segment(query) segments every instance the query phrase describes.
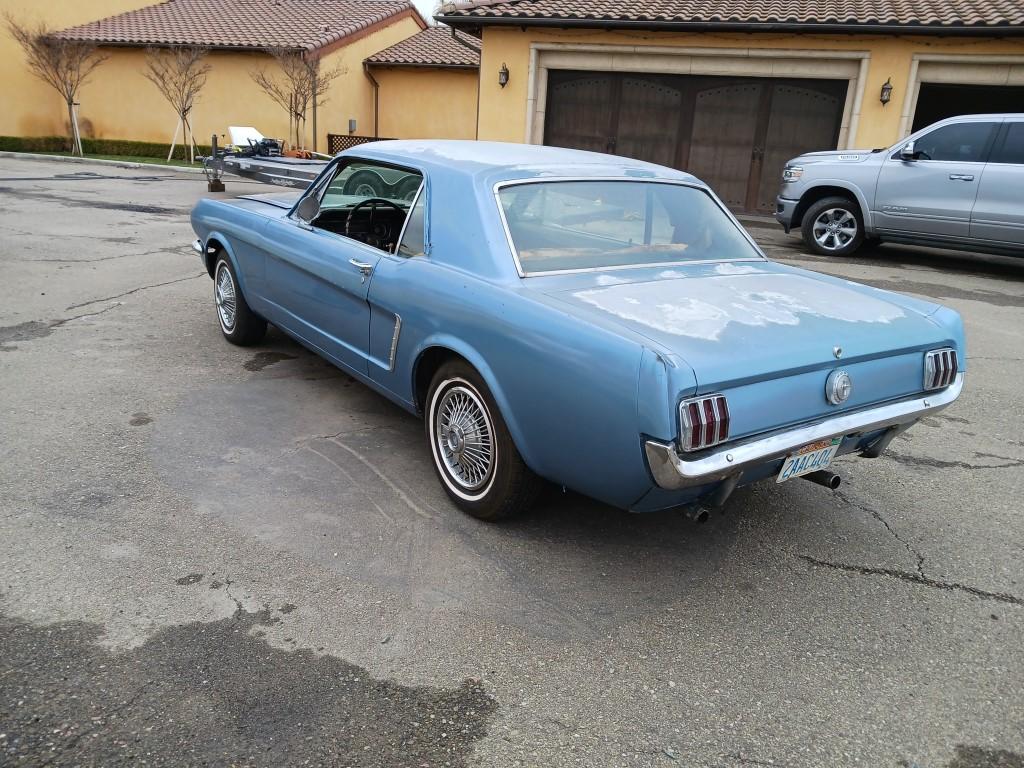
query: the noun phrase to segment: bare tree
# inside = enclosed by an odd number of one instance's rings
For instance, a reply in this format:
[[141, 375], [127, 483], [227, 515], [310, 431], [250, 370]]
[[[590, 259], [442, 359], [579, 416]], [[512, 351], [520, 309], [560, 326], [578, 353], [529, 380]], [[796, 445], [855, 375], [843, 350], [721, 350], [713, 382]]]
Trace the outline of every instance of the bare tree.
[[147, 50], [144, 76], [152, 82], [176, 111], [178, 122], [174, 130], [168, 160], [173, 156], [179, 127], [183, 128], [183, 143], [188, 143], [190, 160], [194, 160], [196, 144], [189, 120], [190, 113], [212, 67], [206, 62], [207, 48], [179, 47], [170, 49], [151, 48]]
[[32, 24], [19, 22], [9, 13], [5, 13], [4, 18], [7, 29], [12, 38], [20, 45], [25, 55], [28, 68], [37, 77], [58, 91], [65, 100], [72, 134], [72, 153], [82, 156], [83, 152], [75, 107], [78, 92], [93, 71], [109, 57], [99, 52], [97, 46], [89, 42], [64, 39], [54, 36], [52, 29], [42, 22]]
[[344, 68], [340, 65], [322, 71], [320, 58], [302, 51], [278, 48], [270, 48], [266, 52], [273, 57], [280, 70], [280, 74], [270, 74], [264, 69], [252, 71], [250, 75], [254, 81], [273, 101], [286, 110], [289, 116], [289, 142], [294, 135], [294, 146], [304, 148], [307, 116], [310, 106], [315, 110], [326, 102], [325, 97], [333, 81], [344, 72]]

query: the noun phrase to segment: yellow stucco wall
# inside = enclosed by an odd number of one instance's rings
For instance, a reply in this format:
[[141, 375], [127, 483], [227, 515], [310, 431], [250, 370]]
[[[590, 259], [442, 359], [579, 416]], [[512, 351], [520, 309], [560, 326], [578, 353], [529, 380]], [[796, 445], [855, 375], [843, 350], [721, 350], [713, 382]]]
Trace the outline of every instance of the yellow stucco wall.
[[[955, 54], [977, 56], [1000, 54], [1024, 55], [1024, 39], [993, 40], [973, 38], [932, 38], [918, 37], [701, 33], [681, 34], [629, 31], [517, 29], [492, 27], [484, 29], [481, 71], [479, 138], [522, 142], [526, 134], [530, 53], [532, 43], [566, 43], [590, 46], [676, 46], [712, 48], [821, 50], [824, 54], [830, 51], [865, 51], [870, 54], [862, 107], [858, 127], [850, 142], [854, 146], [869, 147], [886, 146], [898, 140], [904, 100], [910, 96], [908, 84], [913, 56], [917, 54]], [[888, 77], [894, 87], [892, 101], [884, 108], [878, 100], [879, 90]], [[497, 73], [504, 62], [510, 69], [510, 81], [504, 89], [499, 87]]]
[[[25, 67], [21, 49], [10, 37], [4, 23], [0, 25], [0, 135], [59, 135], [65, 133], [66, 109], [61, 98], [57, 93], [30, 74]], [[28, 23], [42, 21], [54, 29], [60, 29], [142, 7], [151, 3], [141, 0], [68, 0], [0, 0], [0, 14], [9, 13], [19, 22]]]
[[476, 134], [478, 77], [477, 70], [401, 68], [376, 68], [372, 71], [380, 86], [380, 136], [396, 138], [474, 139]]
[[[169, 142], [176, 125], [175, 112], [145, 75], [145, 51], [139, 48], [109, 47], [102, 50], [110, 57], [94, 73], [79, 95], [83, 137]], [[229, 125], [253, 125], [266, 135], [284, 139], [288, 132], [288, 114], [255, 85], [249, 73], [262, 67], [272, 71], [276, 65], [268, 55], [255, 52], [213, 51], [208, 55], [212, 70], [193, 110], [192, 121], [198, 142], [207, 143], [212, 133], [224, 134]], [[361, 66], [365, 58], [420, 31], [421, 26], [409, 15], [324, 55], [323, 66], [326, 70], [340, 65], [344, 72], [334, 81], [326, 102], [317, 112], [318, 148], [325, 152], [327, 132], [348, 133], [348, 119], [357, 119], [357, 133], [373, 134], [373, 89]], [[20, 49], [4, 32], [0, 37], [0, 61], [5, 78], [0, 79], [0, 135], [63, 135], [67, 132], [65, 108], [58, 93], [28, 73]], [[89, 2], [53, 2], [38, 5], [47, 9], [44, 20], [54, 28], [62, 28], [149, 4], [144, 2], [95, 1]], [[40, 18], [24, 0], [0, 0], [0, 11], [9, 10], [19, 18]], [[307, 117], [307, 147], [312, 147], [312, 111]]]

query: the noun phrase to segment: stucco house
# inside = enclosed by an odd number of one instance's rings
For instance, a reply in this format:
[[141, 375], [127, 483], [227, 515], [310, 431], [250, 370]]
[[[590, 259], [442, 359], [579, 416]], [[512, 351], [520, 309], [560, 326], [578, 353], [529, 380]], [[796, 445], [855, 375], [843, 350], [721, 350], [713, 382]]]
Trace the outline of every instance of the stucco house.
[[480, 40], [448, 27], [429, 27], [421, 32], [367, 58], [364, 65], [377, 90], [377, 105], [374, 135], [398, 138], [438, 138], [471, 139], [476, 137]]
[[946, 116], [970, 112], [1024, 111], [1024, 4], [1018, 0], [794, 0], [786, 3], [764, 0], [487, 0], [444, 6], [437, 19], [481, 38], [478, 138], [551, 144], [619, 153], [686, 169], [706, 179], [735, 210], [764, 213], [773, 210], [781, 167], [788, 158], [809, 150], [887, 146], [915, 129]]
[[81, 93], [81, 115], [96, 136], [167, 142], [176, 122], [172, 108], [164, 101], [153, 84], [144, 78], [146, 47], [191, 46], [209, 48], [210, 75], [191, 117], [196, 135], [203, 137], [224, 132], [228, 125], [254, 125], [266, 135], [285, 137], [288, 133], [288, 115], [253, 80], [250, 73], [261, 68], [272, 72], [277, 65], [265, 50], [273, 48], [305, 52], [319, 58], [323, 69], [341, 68], [341, 75], [334, 80], [314, 124], [307, 116], [308, 143], [324, 149], [328, 131], [337, 131], [354, 119], [356, 128], [369, 127], [373, 118], [373, 90], [363, 70], [364, 58], [426, 28], [426, 22], [407, 0], [278, 0], [245, 4], [231, 0], [165, 0], [159, 3], [60, 30], [56, 36], [97, 43], [110, 58], [96, 71]]

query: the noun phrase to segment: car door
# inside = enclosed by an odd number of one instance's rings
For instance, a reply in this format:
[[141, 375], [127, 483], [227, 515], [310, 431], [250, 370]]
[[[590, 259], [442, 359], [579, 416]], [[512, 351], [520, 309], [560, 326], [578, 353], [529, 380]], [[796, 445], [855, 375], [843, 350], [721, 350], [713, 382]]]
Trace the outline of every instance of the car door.
[[404, 189], [388, 182], [414, 175], [383, 166], [377, 175], [374, 162], [353, 158], [344, 158], [337, 162], [333, 172], [307, 192], [288, 216], [271, 222], [267, 229], [266, 295], [274, 307], [273, 321], [335, 361], [362, 375], [367, 375], [370, 340], [370, 306], [368, 302], [368, 289], [373, 272], [386, 250], [383, 242], [369, 243], [356, 238], [369, 233], [345, 234], [347, 215], [358, 204], [372, 200], [388, 201], [400, 225], [411, 201], [389, 197], [394, 194], [405, 196]]
[[982, 174], [977, 198], [971, 218], [970, 234], [973, 239], [1000, 242], [1024, 249], [1024, 119], [1016, 118], [1006, 120]]
[[913, 137], [914, 145], [913, 160], [901, 157], [902, 144], [884, 162], [878, 178], [874, 205], [872, 211], [875, 229], [924, 237], [957, 237], [966, 239], [969, 235], [970, 219], [987, 156], [999, 125], [997, 121], [973, 121], [967, 120], [943, 125]]

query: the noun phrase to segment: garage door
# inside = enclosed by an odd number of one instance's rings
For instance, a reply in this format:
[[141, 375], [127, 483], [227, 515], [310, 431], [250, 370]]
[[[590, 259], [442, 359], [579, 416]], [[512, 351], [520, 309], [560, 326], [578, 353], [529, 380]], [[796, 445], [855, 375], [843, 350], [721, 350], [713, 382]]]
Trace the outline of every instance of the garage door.
[[544, 132], [546, 144], [624, 155], [686, 170], [707, 181], [730, 207], [738, 211], [766, 213], [773, 211], [782, 167], [788, 159], [807, 151], [836, 148], [848, 83], [844, 80], [741, 78], [550, 70]]
[[1024, 85], [1006, 85], [958, 84], [921, 82], [911, 130], [915, 132], [945, 118], [967, 114], [1013, 113], [1024, 112]]

